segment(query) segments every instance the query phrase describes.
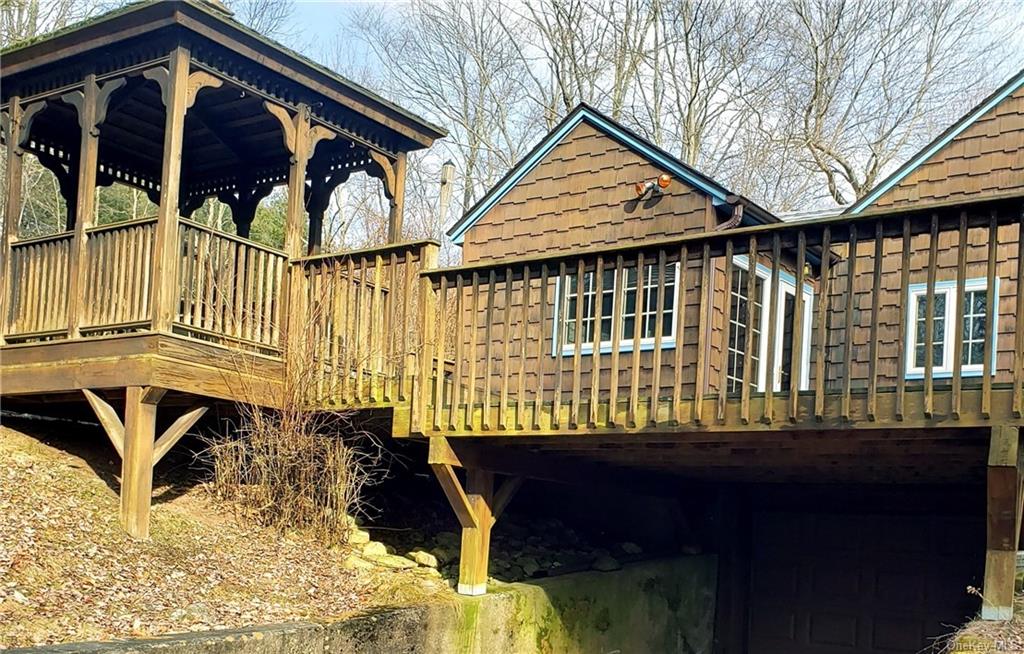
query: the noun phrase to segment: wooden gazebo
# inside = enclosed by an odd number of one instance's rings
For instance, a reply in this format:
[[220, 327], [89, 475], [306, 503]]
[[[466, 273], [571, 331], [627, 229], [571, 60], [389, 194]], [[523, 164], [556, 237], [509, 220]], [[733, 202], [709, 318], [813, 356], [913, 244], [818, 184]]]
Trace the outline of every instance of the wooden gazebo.
[[[386, 405], [390, 380], [402, 376], [412, 342], [361, 338], [390, 314], [395, 289], [412, 279], [412, 266], [436, 252], [435, 244], [401, 242], [406, 153], [427, 147], [445, 132], [361, 87], [244, 27], [216, 2], [146, 0], [28, 43], [16, 44], [2, 55], [2, 118], [7, 157], [0, 313], [3, 389], [6, 398], [87, 397], [123, 459], [122, 515], [129, 533], [146, 536], [153, 464], [202, 415], [209, 398], [238, 400], [242, 391], [269, 404], [286, 363], [287, 335], [315, 326], [327, 352], [346, 381], [356, 376], [347, 400]], [[380, 179], [390, 204], [389, 246], [379, 250], [331, 255], [321, 253], [322, 217], [332, 190], [358, 170]], [[33, 155], [54, 174], [67, 205], [67, 230], [40, 237], [20, 238], [23, 157]], [[159, 208], [155, 217], [105, 225], [94, 224], [97, 187], [117, 183], [143, 190]], [[257, 205], [274, 187], [287, 185], [288, 205], [283, 251], [247, 239]], [[322, 301], [313, 291], [346, 285], [353, 320], [315, 321], [311, 306]], [[210, 197], [229, 205], [237, 233], [229, 235], [188, 219]], [[157, 440], [157, 405], [189, 407]]]

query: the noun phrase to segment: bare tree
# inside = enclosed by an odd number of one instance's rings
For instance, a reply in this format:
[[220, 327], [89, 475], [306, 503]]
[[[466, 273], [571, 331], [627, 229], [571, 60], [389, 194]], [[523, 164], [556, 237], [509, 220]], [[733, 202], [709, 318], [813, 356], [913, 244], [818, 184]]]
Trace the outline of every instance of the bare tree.
[[236, 19], [265, 36], [279, 40], [288, 40], [294, 36], [294, 26], [292, 22], [295, 6], [291, 0], [230, 0], [224, 4], [233, 12]]
[[970, 104], [964, 100], [977, 97], [979, 90], [994, 85], [984, 61], [990, 57], [999, 60], [998, 37], [991, 32], [998, 4], [937, 0], [910, 3], [902, 0], [791, 0], [778, 29], [776, 44], [788, 48], [788, 68], [781, 94], [795, 126], [794, 135], [805, 148], [807, 169], [824, 177], [831, 198], [841, 205], [866, 194], [893, 165], [934, 134], [936, 125], [948, 124]]

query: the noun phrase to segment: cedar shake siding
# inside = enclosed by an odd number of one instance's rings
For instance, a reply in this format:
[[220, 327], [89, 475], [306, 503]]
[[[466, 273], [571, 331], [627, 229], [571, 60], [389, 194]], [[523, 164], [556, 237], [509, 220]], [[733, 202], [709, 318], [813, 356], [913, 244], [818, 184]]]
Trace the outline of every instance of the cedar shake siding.
[[914, 204], [967, 202], [1024, 192], [1024, 87], [1023, 85], [978, 119], [869, 206], [868, 210], [903, 207]]
[[581, 122], [539, 163], [491, 209], [465, 233], [462, 259], [468, 264], [526, 256], [563, 253], [578, 248], [597, 248], [670, 237], [701, 231], [717, 223], [709, 197], [676, 178], [654, 203], [648, 198], [637, 202], [634, 183], [655, 180], [665, 172], [629, 148], [585, 122]]

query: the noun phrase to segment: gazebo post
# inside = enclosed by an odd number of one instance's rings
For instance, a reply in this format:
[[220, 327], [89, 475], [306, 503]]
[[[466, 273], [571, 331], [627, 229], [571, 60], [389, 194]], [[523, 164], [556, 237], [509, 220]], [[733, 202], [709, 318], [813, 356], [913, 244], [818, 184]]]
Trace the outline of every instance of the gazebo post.
[[[23, 151], [18, 142], [22, 117], [21, 97], [15, 95], [10, 98], [9, 111], [5, 121], [6, 131], [5, 137], [7, 152], [6, 186], [7, 194], [4, 213], [3, 238], [0, 253], [3, 263], [3, 280], [11, 279], [11, 245], [18, 237], [22, 204], [21, 200], [23, 177]], [[6, 324], [8, 292], [0, 293], [0, 344], [5, 344], [4, 331]]]
[[156, 80], [160, 84], [165, 110], [165, 122], [160, 197], [153, 254], [150, 300], [153, 331], [170, 331], [173, 318], [172, 302], [175, 267], [179, 195], [184, 125], [188, 87], [190, 54], [187, 48], [178, 45], [171, 53], [168, 68], [150, 69], [143, 74], [148, 78]]

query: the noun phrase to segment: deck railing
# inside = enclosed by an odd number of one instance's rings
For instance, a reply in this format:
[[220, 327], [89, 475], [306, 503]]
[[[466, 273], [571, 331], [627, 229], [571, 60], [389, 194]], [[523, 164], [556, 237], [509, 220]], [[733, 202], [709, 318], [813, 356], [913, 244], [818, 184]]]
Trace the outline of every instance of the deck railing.
[[149, 299], [152, 264], [152, 251], [157, 219], [151, 218], [94, 227], [86, 230], [85, 287], [81, 329], [85, 333], [101, 331], [123, 331], [148, 326], [151, 317]]
[[786, 424], [812, 428], [868, 422], [879, 425], [1019, 419], [1022, 406], [1024, 331], [1016, 319], [1024, 314], [1024, 268], [1017, 253], [1022, 210], [1019, 201], [976, 213], [894, 214], [753, 227], [600, 250], [423, 272], [429, 292], [424, 324], [439, 326], [426, 336], [433, 353], [414, 401], [421, 410], [413, 429], [421, 433], [554, 432], [577, 429], [764, 428]]
[[180, 297], [175, 319], [175, 330], [201, 339], [244, 345], [273, 352], [279, 351], [282, 327], [283, 283], [289, 260], [283, 252], [185, 220], [179, 220], [180, 259], [177, 266], [177, 275]]
[[417, 284], [424, 262], [436, 262], [437, 242], [418, 241], [342, 253], [307, 257], [295, 261], [293, 265], [300, 266], [303, 285], [303, 339], [314, 347], [302, 350], [317, 371], [312, 392], [326, 405], [362, 405], [407, 402], [411, 391], [412, 376], [421, 342], [417, 325]]
[[4, 333], [17, 338], [43, 337], [66, 331], [68, 318], [67, 314], [68, 298], [67, 289], [69, 273], [70, 234], [59, 234], [16, 242], [11, 247], [10, 278], [2, 282], [7, 298]]

